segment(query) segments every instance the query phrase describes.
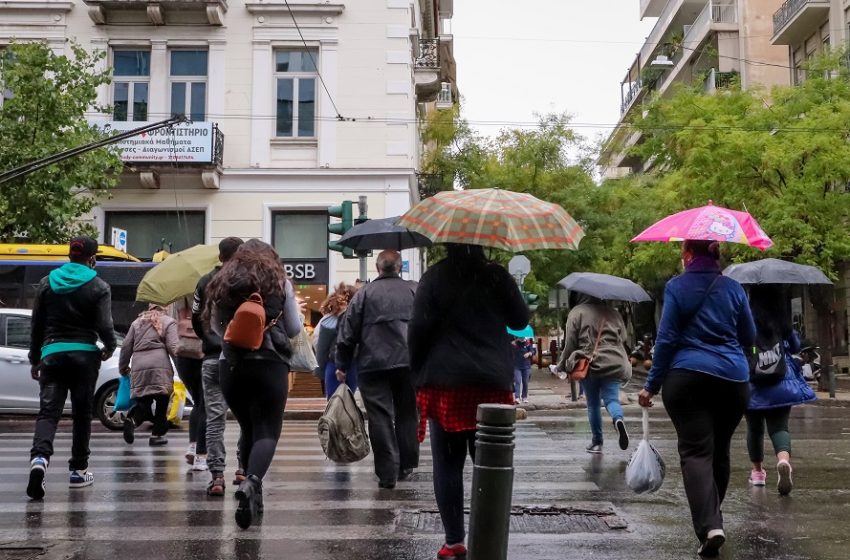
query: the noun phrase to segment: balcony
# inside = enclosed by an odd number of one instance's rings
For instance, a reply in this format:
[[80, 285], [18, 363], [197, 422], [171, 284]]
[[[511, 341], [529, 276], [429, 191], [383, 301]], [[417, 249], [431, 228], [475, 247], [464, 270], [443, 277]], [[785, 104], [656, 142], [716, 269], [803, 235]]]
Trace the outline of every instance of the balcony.
[[421, 102], [428, 101], [434, 101], [442, 88], [441, 69], [441, 54], [440, 39], [419, 39], [418, 44], [418, 51], [415, 56], [413, 65], [417, 99]]
[[641, 19], [648, 17], [659, 17], [664, 9], [666, 4], [668, 4], [668, 0], [640, 0], [640, 15]]
[[819, 26], [825, 22], [829, 16], [831, 0], [787, 0], [773, 15], [774, 32], [771, 42], [775, 45], [794, 45], [804, 40], [810, 35], [818, 30]]
[[703, 89], [706, 93], [713, 93], [720, 89], [727, 89], [738, 83], [739, 77], [739, 73], [734, 71], [728, 72], [720, 72], [713, 68], [709, 70], [704, 82]]
[[155, 1], [141, 0], [83, 0], [87, 6], [90, 19], [97, 25], [125, 25], [132, 24], [165, 25], [169, 24], [184, 25], [211, 25], [220, 26], [224, 24], [224, 15], [228, 10], [227, 0], [159, 0]]

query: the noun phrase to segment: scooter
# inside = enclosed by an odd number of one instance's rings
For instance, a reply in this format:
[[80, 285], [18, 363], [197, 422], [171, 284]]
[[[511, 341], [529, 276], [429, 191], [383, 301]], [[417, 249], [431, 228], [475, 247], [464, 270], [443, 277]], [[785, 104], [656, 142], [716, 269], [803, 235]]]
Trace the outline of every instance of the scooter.
[[654, 349], [654, 345], [650, 334], [644, 335], [642, 340], [638, 341], [635, 347], [630, 354], [629, 357], [632, 366], [636, 366], [638, 363], [642, 363], [643, 367], [648, 370], [651, 368]]

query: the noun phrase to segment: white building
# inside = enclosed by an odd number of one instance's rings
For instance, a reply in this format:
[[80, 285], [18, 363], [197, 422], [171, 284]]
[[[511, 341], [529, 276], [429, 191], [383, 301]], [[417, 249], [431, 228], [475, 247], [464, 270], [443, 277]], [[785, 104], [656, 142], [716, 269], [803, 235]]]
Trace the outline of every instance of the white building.
[[[112, 227], [127, 230], [129, 253], [148, 258], [164, 244], [175, 251], [197, 243], [214, 243], [227, 236], [262, 239], [272, 243], [295, 272], [300, 292], [315, 310], [330, 284], [353, 280], [358, 276], [358, 263], [328, 250], [328, 207], [366, 195], [369, 218], [402, 215], [418, 198], [417, 172], [421, 149], [418, 126], [421, 115], [456, 96], [451, 37], [448, 33], [453, 0], [174, 0], [151, 2], [140, 0], [12, 0], [0, 3], [0, 46], [12, 41], [45, 40], [56, 52], [67, 52], [66, 40], [74, 40], [87, 49], [106, 51], [114, 82], [99, 91], [98, 102], [114, 107], [112, 116], [91, 115], [92, 119], [114, 121], [114, 128], [127, 129], [184, 113], [195, 122], [179, 126], [174, 135], [155, 134], [124, 145], [125, 169], [111, 199], [104, 201], [91, 217], [108, 244]], [[413, 250], [404, 253], [411, 277], [419, 277], [419, 260]]]

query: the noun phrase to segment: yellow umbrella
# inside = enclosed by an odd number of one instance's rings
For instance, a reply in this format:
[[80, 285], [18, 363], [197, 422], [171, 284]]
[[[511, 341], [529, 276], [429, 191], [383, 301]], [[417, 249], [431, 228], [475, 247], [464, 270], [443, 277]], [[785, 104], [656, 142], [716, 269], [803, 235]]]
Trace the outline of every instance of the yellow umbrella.
[[218, 255], [218, 247], [214, 245], [197, 245], [188, 249], [170, 255], [164, 260], [145, 274], [137, 290], [136, 300], [163, 305], [167, 305], [193, 293], [197, 283], [200, 278], [219, 264]]

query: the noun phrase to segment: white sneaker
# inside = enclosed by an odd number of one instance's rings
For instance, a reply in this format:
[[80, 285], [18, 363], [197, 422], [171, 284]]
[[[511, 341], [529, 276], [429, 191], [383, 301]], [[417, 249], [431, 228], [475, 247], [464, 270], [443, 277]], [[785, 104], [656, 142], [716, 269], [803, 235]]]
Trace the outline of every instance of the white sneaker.
[[190, 466], [194, 465], [196, 457], [196, 443], [190, 443], [185, 454], [185, 460]]
[[725, 532], [721, 529], [709, 530], [705, 541], [700, 546], [698, 550], [698, 555], [705, 557], [717, 557], [721, 548], [725, 542]]
[[196, 455], [194, 461], [191, 471], [207, 471], [208, 469], [206, 455]]
[[525, 398], [523, 399], [522, 400], [523, 403], [528, 403], [529, 401], [529, 399], [527, 398]]
[[777, 486], [779, 494], [785, 496], [791, 493], [793, 487], [792, 476], [792, 469], [790, 463], [785, 460], [780, 460], [777, 464], [778, 479]]
[[69, 486], [71, 488], [83, 488], [92, 485], [94, 481], [94, 474], [87, 470], [80, 471], [76, 470], [70, 473]]

